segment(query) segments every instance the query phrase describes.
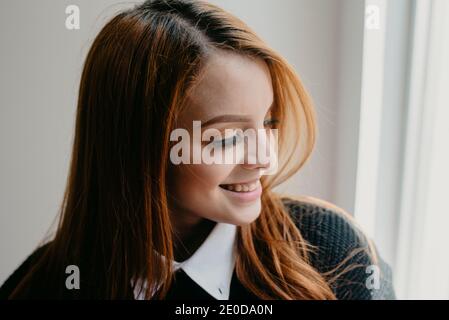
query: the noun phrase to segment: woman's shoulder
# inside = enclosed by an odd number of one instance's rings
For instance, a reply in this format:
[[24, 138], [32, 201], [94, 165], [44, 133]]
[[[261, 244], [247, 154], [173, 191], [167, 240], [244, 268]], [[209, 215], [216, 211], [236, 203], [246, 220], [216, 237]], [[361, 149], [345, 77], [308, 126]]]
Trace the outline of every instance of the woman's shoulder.
[[294, 197], [283, 197], [282, 201], [299, 230], [302, 236], [313, 248], [310, 254], [310, 260], [313, 266], [322, 274], [328, 274], [329, 278], [339, 275], [333, 284], [338, 299], [395, 299], [395, 295], [392, 282], [392, 274], [390, 266], [382, 259], [375, 245], [369, 237], [365, 235], [354, 219], [342, 209], [324, 200], [306, 196], [296, 196]]
[[[12, 273], [4, 282], [0, 287], [0, 300], [6, 300], [13, 292], [23, 279], [30, 275], [30, 272], [42, 256], [47, 248], [49, 247], [50, 243], [45, 244], [40, 246], [25, 258], [22, 262]], [[39, 285], [38, 280], [35, 276], [34, 280], [30, 278], [31, 285], [29, 291], [29, 296], [26, 298], [32, 298], [32, 293]]]
[[348, 247], [359, 247], [368, 245], [368, 240], [351, 216], [342, 209], [324, 200], [306, 196], [298, 196], [294, 197], [285, 197], [281, 199], [287, 208], [290, 215], [304, 238], [313, 245], [332, 249], [334, 255]]

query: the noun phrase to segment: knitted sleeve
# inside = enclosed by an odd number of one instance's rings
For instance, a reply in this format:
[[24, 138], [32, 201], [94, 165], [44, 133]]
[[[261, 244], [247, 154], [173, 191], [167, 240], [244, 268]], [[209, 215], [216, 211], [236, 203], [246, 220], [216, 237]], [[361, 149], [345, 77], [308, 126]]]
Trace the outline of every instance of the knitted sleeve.
[[352, 221], [343, 214], [332, 209], [324, 207], [318, 204], [285, 198], [283, 201], [305, 240], [315, 248], [310, 255], [310, 260], [313, 266], [329, 280], [334, 293], [338, 299], [372, 300], [381, 299], [396, 299], [392, 281], [392, 272], [390, 266], [383, 260], [374, 244], [371, 245], [372, 250], [370, 250], [369, 239]]

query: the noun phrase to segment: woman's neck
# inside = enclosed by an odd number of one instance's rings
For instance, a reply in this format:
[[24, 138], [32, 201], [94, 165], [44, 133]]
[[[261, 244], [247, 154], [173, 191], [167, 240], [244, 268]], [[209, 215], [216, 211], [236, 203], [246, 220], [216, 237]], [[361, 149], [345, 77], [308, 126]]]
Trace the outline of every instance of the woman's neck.
[[174, 222], [175, 236], [174, 243], [174, 261], [181, 262], [187, 260], [201, 245], [205, 240], [212, 230], [216, 224], [216, 222], [205, 218], [198, 217], [197, 219], [189, 219], [191, 221], [186, 221], [187, 219], [183, 219], [182, 224], [180, 219], [176, 219], [176, 222]]

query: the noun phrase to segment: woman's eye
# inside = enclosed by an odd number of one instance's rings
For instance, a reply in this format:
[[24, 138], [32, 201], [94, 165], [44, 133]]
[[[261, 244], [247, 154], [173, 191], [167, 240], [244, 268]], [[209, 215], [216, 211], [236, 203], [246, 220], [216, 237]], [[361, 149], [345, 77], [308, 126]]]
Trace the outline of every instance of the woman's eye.
[[268, 119], [264, 121], [264, 127], [272, 127], [280, 122], [278, 121], [280, 120], [273, 118], [269, 119]]
[[234, 146], [241, 141], [242, 141], [242, 139], [241, 135], [237, 133], [238, 134], [233, 135], [233, 136], [226, 139], [218, 140], [214, 140], [213, 143], [214, 145], [224, 147], [222, 148], [226, 148], [230, 146]]

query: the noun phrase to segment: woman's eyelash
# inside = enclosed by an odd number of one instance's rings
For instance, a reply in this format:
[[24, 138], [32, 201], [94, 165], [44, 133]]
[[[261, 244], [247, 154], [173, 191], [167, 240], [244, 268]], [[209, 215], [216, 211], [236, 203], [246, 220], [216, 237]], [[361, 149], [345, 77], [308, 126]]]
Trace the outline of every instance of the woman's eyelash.
[[264, 126], [271, 126], [279, 123], [280, 121], [278, 119], [274, 118], [270, 119], [268, 119], [264, 121]]
[[[207, 143], [211, 143], [217, 146], [220, 146], [224, 148], [228, 147], [232, 145], [234, 146], [238, 143], [242, 141], [243, 139], [242, 135], [238, 133], [228, 138], [219, 140], [214, 139], [211, 137], [210, 141]], [[275, 118], [271, 118], [273, 119], [268, 119], [264, 121], [263, 125], [265, 126], [263, 127], [272, 126], [279, 123], [280, 121]]]
[[221, 146], [225, 148], [231, 145], [235, 146], [235, 145], [241, 141], [242, 141], [242, 136], [238, 133], [226, 139], [218, 140], [214, 140], [212, 143], [215, 145]]

